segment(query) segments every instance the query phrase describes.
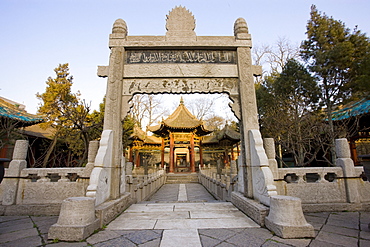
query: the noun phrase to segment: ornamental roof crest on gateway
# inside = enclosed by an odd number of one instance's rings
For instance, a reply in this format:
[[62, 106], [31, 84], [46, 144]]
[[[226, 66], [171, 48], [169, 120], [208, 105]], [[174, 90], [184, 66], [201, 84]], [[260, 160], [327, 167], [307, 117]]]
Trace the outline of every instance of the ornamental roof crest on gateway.
[[172, 37], [176, 39], [180, 37], [182, 37], [186, 39], [196, 39], [195, 26], [195, 19], [192, 13], [184, 7], [180, 6], [172, 9], [166, 17], [167, 17], [166, 22], [166, 31], [167, 29], [166, 37], [171, 40]]

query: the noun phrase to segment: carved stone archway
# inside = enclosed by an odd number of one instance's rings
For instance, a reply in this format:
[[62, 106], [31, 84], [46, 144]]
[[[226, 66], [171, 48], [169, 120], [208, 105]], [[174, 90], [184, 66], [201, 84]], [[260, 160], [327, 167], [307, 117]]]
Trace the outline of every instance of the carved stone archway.
[[[102, 77], [108, 77], [104, 123], [104, 130], [113, 132], [112, 154], [110, 179], [106, 179], [110, 189], [110, 198], [117, 198], [120, 194], [120, 172], [122, 160], [122, 146], [121, 139], [122, 133], [121, 122], [130, 110], [129, 102], [135, 93], [227, 93], [232, 101], [230, 107], [240, 122], [241, 130], [241, 152], [239, 168], [239, 191], [251, 198], [255, 198], [265, 204], [269, 204], [269, 196], [276, 193], [275, 188], [272, 184], [272, 174], [268, 167], [267, 157], [262, 146], [262, 141], [259, 131], [256, 101], [253, 76], [257, 74], [262, 68], [252, 65], [251, 52], [252, 44], [246, 21], [242, 18], [237, 19], [234, 25], [234, 36], [197, 36], [195, 32], [195, 20], [193, 14], [183, 7], [174, 7], [167, 16], [166, 26], [167, 32], [165, 36], [127, 36], [127, 24], [121, 19], [116, 20], [110, 35], [109, 46], [111, 50], [109, 66], [98, 66], [98, 75]], [[94, 196], [94, 191], [89, 192]]]

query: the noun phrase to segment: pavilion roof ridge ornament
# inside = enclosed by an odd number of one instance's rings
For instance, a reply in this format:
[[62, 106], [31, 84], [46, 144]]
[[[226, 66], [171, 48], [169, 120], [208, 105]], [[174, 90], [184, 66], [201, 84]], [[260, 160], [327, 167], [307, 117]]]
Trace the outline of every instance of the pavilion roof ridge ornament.
[[189, 40], [196, 41], [195, 25], [195, 19], [192, 13], [184, 7], [180, 5], [172, 9], [167, 16], [166, 23], [166, 29], [167, 31], [166, 36], [166, 40], [171, 41], [178, 41]]

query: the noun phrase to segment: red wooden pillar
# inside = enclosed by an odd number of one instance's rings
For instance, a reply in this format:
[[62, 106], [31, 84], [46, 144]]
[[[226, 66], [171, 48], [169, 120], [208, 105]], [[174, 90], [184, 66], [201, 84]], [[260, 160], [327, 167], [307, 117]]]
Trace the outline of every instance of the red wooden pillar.
[[195, 156], [194, 141], [194, 134], [192, 134], [190, 142], [190, 166], [191, 172], [195, 172]]
[[139, 149], [135, 150], [135, 167], [140, 167], [140, 159], [139, 150], [137, 150]]
[[131, 145], [129, 148], [129, 162], [133, 162], [133, 150]]
[[225, 146], [224, 152], [224, 156], [223, 154], [224, 158], [224, 162], [223, 160], [224, 163], [224, 166], [227, 167], [229, 166], [229, 161], [228, 150]]
[[162, 137], [161, 152], [161, 167], [164, 168], [164, 140]]
[[204, 164], [203, 161], [203, 154], [202, 145], [202, 141], [200, 141], [199, 149], [200, 161], [200, 165], [203, 169]]
[[235, 160], [234, 150], [234, 146], [232, 146], [231, 149], [231, 160]]
[[349, 145], [350, 145], [350, 149], [352, 160], [354, 161], [354, 165], [359, 165], [357, 154], [356, 145], [355, 139], [351, 139]]
[[174, 134], [170, 133], [170, 158], [169, 156], [170, 160], [170, 163], [169, 172], [172, 173], [174, 172], [174, 140], [173, 135]]

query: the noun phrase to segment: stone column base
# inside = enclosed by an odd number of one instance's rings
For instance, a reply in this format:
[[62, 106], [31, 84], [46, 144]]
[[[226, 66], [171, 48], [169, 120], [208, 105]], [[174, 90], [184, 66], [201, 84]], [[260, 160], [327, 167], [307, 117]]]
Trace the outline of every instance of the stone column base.
[[56, 239], [64, 241], [80, 241], [85, 239], [94, 233], [95, 230], [99, 229], [100, 224], [100, 220], [96, 219], [93, 223], [87, 225], [79, 226], [60, 225], [56, 224], [52, 225], [49, 230], [48, 235], [48, 239]]
[[100, 227], [100, 220], [95, 217], [95, 199], [88, 197], [72, 197], [65, 199], [62, 203], [60, 214], [57, 223], [51, 226], [48, 233], [48, 239], [56, 239], [66, 241], [79, 241], [85, 239], [93, 233], [97, 229]]
[[272, 231], [278, 236], [282, 238], [311, 238], [315, 237], [314, 229], [312, 225], [308, 224], [304, 217], [301, 204], [301, 200], [299, 198], [288, 196], [272, 196], [270, 200], [270, 210], [269, 214], [265, 219], [265, 225], [268, 229]]

